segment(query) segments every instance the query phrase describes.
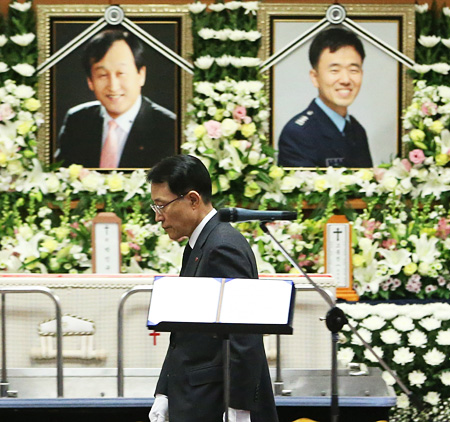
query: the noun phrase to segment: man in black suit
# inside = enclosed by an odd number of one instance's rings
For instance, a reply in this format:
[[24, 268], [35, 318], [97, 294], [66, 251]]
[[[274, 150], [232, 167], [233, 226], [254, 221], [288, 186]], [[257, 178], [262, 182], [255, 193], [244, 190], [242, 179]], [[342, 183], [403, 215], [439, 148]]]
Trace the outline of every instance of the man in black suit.
[[54, 156], [57, 161], [62, 160], [65, 166], [75, 163], [91, 168], [149, 168], [164, 157], [172, 155], [175, 151], [175, 114], [140, 94], [146, 78], [146, 68], [143, 57], [144, 49], [138, 39], [127, 32], [119, 30], [106, 30], [96, 35], [87, 43], [82, 60], [90, 90], [94, 92], [97, 100], [76, 106], [68, 111], [58, 137], [58, 148]]
[[352, 104], [359, 92], [361, 86], [363, 73], [362, 66], [365, 55], [363, 45], [357, 36], [351, 31], [338, 27], [320, 32], [312, 42], [309, 52], [309, 57], [311, 64], [310, 76], [314, 85], [318, 90], [318, 98], [312, 101], [307, 109], [293, 117], [285, 126], [280, 136], [278, 161], [280, 165], [291, 167], [372, 167], [372, 160], [365, 130], [354, 117], [349, 115], [347, 109]]
[[[247, 278], [259, 278], [254, 255], [246, 239], [228, 223], [221, 223], [211, 203], [211, 181], [208, 171], [199, 159], [188, 155], [179, 155], [162, 160], [148, 173], [148, 179], [151, 183], [151, 194], [156, 218], [171, 239], [189, 238], [183, 257], [181, 276]], [[224, 407], [222, 340], [213, 334], [173, 332], [170, 338], [170, 343], [155, 392], [155, 401], [149, 416], [151, 422], [162, 422], [169, 413], [170, 422], [222, 422]], [[278, 422], [267, 362], [261, 335], [230, 335], [231, 360], [230, 369], [231, 376], [229, 420], [239, 422]]]

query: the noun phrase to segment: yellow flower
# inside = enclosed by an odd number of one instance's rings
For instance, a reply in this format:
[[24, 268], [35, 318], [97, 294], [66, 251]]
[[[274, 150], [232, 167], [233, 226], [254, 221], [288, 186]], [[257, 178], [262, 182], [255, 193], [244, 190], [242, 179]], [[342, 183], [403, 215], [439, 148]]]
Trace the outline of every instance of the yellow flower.
[[315, 180], [314, 185], [316, 191], [321, 192], [325, 191], [327, 187], [327, 183], [325, 179], [321, 178], [319, 178]]
[[410, 276], [414, 274], [417, 270], [417, 264], [413, 262], [412, 262], [408, 264], [403, 268], [403, 271], [406, 276]]
[[420, 231], [421, 234], [425, 234], [429, 236], [434, 236], [435, 232], [436, 234], [436, 229], [431, 227], [427, 227], [429, 228], [422, 228]]
[[25, 108], [30, 111], [33, 112], [37, 110], [41, 107], [41, 105], [40, 101], [34, 98], [29, 98], [25, 100], [24, 105]]
[[251, 182], [251, 183], [246, 185], [244, 193], [244, 196], [251, 198], [261, 192], [261, 188], [259, 186], [256, 182]]
[[436, 134], [440, 134], [444, 128], [444, 127], [443, 123], [439, 120], [435, 120], [437, 121], [433, 121], [433, 122], [429, 127], [429, 128], [432, 132]]
[[430, 267], [428, 263], [424, 262], [420, 262], [418, 269], [419, 273], [419, 274], [424, 276], [428, 275], [428, 274]]
[[68, 167], [69, 172], [69, 176], [72, 180], [77, 178], [79, 175], [83, 167], [82, 165], [73, 164]]
[[409, 134], [409, 135], [411, 139], [414, 143], [423, 141], [425, 138], [425, 134], [422, 130], [418, 129], [413, 129]]
[[107, 184], [111, 192], [115, 192], [123, 190], [123, 179], [120, 175], [116, 174], [111, 174], [107, 179]]
[[449, 156], [446, 154], [441, 154], [443, 153], [436, 155], [435, 160], [436, 164], [439, 166], [445, 166], [449, 161]]
[[21, 162], [17, 160], [15, 160], [9, 162], [6, 167], [8, 171], [8, 173], [13, 174], [21, 174], [23, 171], [23, 166]]
[[0, 165], [2, 165], [2, 167], [5, 163], [6, 165], [7, 158], [6, 154], [2, 152], [0, 152]]
[[256, 126], [254, 122], [250, 122], [252, 123], [244, 124], [241, 127], [241, 132], [243, 135], [243, 136], [247, 138], [253, 135], [256, 131]]
[[361, 179], [365, 181], [369, 181], [373, 179], [373, 171], [368, 169], [362, 169], [357, 172], [357, 175], [362, 178]]
[[42, 243], [42, 247], [46, 249], [47, 251], [51, 253], [52, 252], [57, 248], [58, 244], [58, 243], [55, 239], [51, 238], [46, 238]]
[[55, 235], [58, 240], [62, 240], [66, 239], [69, 235], [70, 233], [70, 229], [67, 227], [62, 226], [54, 229], [54, 231]]
[[201, 139], [207, 132], [205, 127], [202, 125], [198, 125], [194, 130], [194, 135], [198, 138], [196, 139]]
[[356, 267], [361, 267], [365, 263], [365, 259], [362, 255], [358, 254], [354, 254], [353, 257], [353, 266]]
[[33, 122], [31, 121], [24, 121], [18, 126], [17, 130], [18, 134], [23, 136], [30, 132], [30, 131], [33, 127]]
[[128, 255], [130, 251], [130, 247], [128, 243], [126, 242], [122, 242], [120, 245], [121, 254], [124, 255]]
[[213, 119], [217, 121], [221, 121], [223, 118], [225, 110], [223, 109], [217, 109], [216, 113], [214, 115]]
[[282, 178], [284, 174], [284, 170], [281, 168], [275, 165], [269, 169], [269, 176], [273, 179], [280, 179]]
[[56, 255], [56, 258], [60, 260], [66, 258], [69, 254], [72, 246], [68, 245], [70, 246], [67, 246], [58, 251]]

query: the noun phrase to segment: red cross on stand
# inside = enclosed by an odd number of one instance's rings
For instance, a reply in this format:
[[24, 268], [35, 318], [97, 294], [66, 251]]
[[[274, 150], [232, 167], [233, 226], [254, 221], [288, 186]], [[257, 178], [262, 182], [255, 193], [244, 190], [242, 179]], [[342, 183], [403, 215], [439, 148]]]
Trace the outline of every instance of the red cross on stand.
[[154, 330], [153, 331], [153, 332], [148, 335], [153, 337], [153, 345], [156, 345], [157, 343], [157, 338], [155, 337], [160, 336], [160, 333], [159, 333]]

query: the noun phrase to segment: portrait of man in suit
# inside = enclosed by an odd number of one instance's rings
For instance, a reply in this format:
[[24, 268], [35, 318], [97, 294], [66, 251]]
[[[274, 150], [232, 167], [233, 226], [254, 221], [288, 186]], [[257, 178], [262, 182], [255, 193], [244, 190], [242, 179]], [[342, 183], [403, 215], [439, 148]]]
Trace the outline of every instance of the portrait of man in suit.
[[175, 147], [175, 114], [142, 95], [141, 91], [147, 76], [147, 67], [144, 61], [144, 48], [140, 41], [129, 33], [118, 29], [106, 29], [89, 40], [83, 51], [82, 64], [86, 73], [88, 87], [94, 94], [97, 100], [73, 106], [67, 113], [59, 133], [55, 155], [55, 161], [62, 161], [62, 165], [80, 164], [85, 167], [110, 169], [119, 168], [149, 168], [164, 157], [173, 155]]
[[[228, 223], [220, 222], [219, 217], [211, 202], [211, 180], [207, 169], [199, 159], [188, 155], [179, 155], [164, 159], [149, 171], [148, 179], [151, 183], [151, 195], [156, 219], [172, 240], [188, 237], [189, 241], [185, 248], [180, 275], [186, 277], [246, 278], [257, 279], [258, 273], [254, 255], [245, 237]], [[164, 421], [169, 413], [171, 422], [222, 422], [224, 411], [223, 340], [212, 334], [180, 332], [171, 332], [169, 346], [155, 391], [155, 401], [149, 415], [151, 422]], [[230, 335], [230, 420], [240, 422], [278, 422], [266, 356], [261, 335]]]
[[363, 77], [363, 63], [365, 56], [364, 47], [355, 33], [340, 27], [334, 27], [319, 33], [310, 45], [309, 58], [311, 65], [310, 78], [314, 86], [318, 91], [318, 95], [305, 110], [291, 118], [282, 129], [278, 144], [279, 149], [278, 160], [279, 165], [291, 167], [372, 167], [372, 159], [365, 129], [356, 119], [348, 113], [348, 107], [354, 102], [361, 88]]

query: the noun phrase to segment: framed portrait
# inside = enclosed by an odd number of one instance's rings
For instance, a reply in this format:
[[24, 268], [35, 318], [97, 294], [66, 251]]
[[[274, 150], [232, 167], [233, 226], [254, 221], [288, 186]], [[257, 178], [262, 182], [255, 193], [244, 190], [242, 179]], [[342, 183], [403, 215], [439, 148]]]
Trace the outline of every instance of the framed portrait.
[[[138, 132], [141, 138], [145, 138], [152, 146], [141, 146], [133, 151], [126, 164], [118, 163], [117, 168], [125, 170], [150, 167], [161, 158], [179, 153], [181, 144], [187, 103], [191, 94], [192, 76], [165, 55], [143, 41], [139, 40], [144, 47], [143, 59], [146, 69], [145, 82], [141, 89], [142, 99], [149, 99], [156, 107], [158, 113], [162, 111], [171, 118], [164, 125], [154, 126]], [[67, 112], [75, 107], [84, 108], [84, 104], [97, 100], [87, 83], [87, 75], [83, 68], [81, 60], [84, 47], [88, 39], [46, 71], [40, 75], [38, 95], [43, 105], [44, 123], [39, 132], [38, 141], [39, 158], [43, 162], [49, 164], [61, 163], [62, 167], [74, 163], [59, 160], [58, 151], [60, 147], [62, 128], [67, 129], [65, 124]], [[39, 60], [41, 64], [102, 18], [108, 5], [37, 5]], [[192, 50], [191, 24], [187, 6], [181, 5], [123, 5], [122, 9], [126, 18], [178, 55], [184, 58], [190, 57]], [[121, 162], [130, 142], [139, 114], [128, 133], [122, 155]], [[76, 164], [81, 164], [88, 168], [99, 168], [96, 163], [100, 160], [83, 162], [83, 153]], [[99, 32], [109, 29], [129, 30], [120, 25], [106, 25]], [[100, 154], [101, 140], [92, 147], [92, 155]], [[71, 142], [75, 143], [82, 142], [87, 136], [73, 136]], [[78, 126], [90, 125], [90, 120], [83, 116], [83, 121], [78, 121]], [[84, 156], [90, 156], [91, 151], [84, 148]], [[105, 143], [105, 131], [99, 130]], [[151, 136], [142, 136], [142, 133], [151, 133]], [[152, 119], [145, 117], [144, 124]], [[151, 159], [157, 154], [159, 159]], [[160, 116], [154, 112], [152, 116]]]
[[[407, 67], [364, 38], [359, 37], [363, 44], [366, 56], [363, 63], [363, 78], [360, 92], [355, 100], [348, 108], [348, 113], [356, 118], [364, 128], [367, 134], [370, 152], [374, 166], [389, 162], [396, 156], [402, 155], [402, 111], [409, 103], [412, 97], [412, 81], [407, 74]], [[269, 75], [267, 87], [270, 96], [272, 109], [271, 132], [272, 145], [278, 150], [278, 143], [281, 132], [288, 121], [294, 116], [305, 110], [318, 93], [311, 81], [309, 74], [311, 67], [308, 56], [309, 50], [313, 37], [312, 37], [266, 71]], [[415, 30], [415, 16], [414, 5], [384, 5], [345, 5], [346, 17], [383, 42], [413, 60], [414, 56]], [[260, 29], [263, 33], [262, 59], [265, 60], [285, 47], [325, 18], [329, 5], [289, 4], [265, 4], [261, 8], [259, 19]], [[334, 25], [329, 25], [323, 29], [328, 29]]]

